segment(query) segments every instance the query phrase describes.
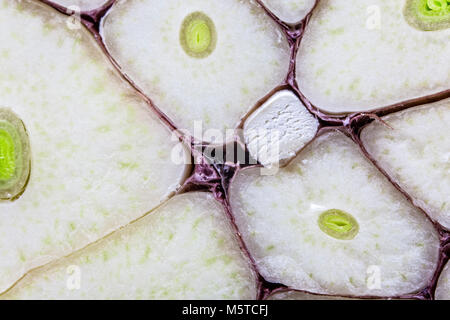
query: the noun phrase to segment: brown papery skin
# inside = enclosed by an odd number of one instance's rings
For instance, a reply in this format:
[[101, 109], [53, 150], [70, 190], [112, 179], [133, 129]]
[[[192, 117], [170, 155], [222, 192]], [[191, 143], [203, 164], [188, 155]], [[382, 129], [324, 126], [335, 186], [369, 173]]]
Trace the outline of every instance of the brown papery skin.
[[[320, 126], [316, 138], [326, 132], [333, 130], [341, 131], [353, 140], [358, 146], [363, 154], [408, 200], [411, 204], [422, 212], [433, 224], [440, 237], [439, 259], [433, 276], [425, 287], [417, 292], [405, 295], [389, 297], [371, 296], [341, 296], [346, 298], [369, 299], [408, 299], [433, 300], [438, 280], [441, 273], [450, 256], [450, 231], [431, 219], [427, 209], [417, 206], [410, 195], [387, 173], [368, 152], [361, 140], [360, 135], [363, 128], [374, 121], [382, 122], [381, 117], [417, 106], [442, 100], [450, 97], [450, 89], [431, 95], [409, 100], [386, 106], [382, 106], [370, 112], [360, 112], [348, 114], [328, 114], [323, 112], [309, 101], [299, 89], [296, 79], [296, 56], [304, 34], [312, 15], [320, 0], [316, 0], [315, 6], [307, 16], [295, 25], [286, 24], [278, 18], [258, 0], [254, 0], [280, 28], [284, 34], [290, 48], [290, 63], [286, 77], [281, 84], [256, 103], [252, 111], [256, 109], [276, 91], [280, 89], [292, 89], [310, 112], [319, 120]], [[251, 266], [257, 275], [258, 283], [257, 299], [265, 299], [275, 293], [289, 291], [299, 291], [280, 284], [270, 283], [262, 277], [254, 260], [246, 246], [235, 222], [234, 216], [229, 202], [228, 191], [230, 183], [238, 171], [246, 167], [255, 166], [238, 160], [223, 163], [216, 161], [212, 158], [205, 156], [204, 152], [209, 144], [202, 141], [198, 141], [187, 134], [181, 133], [178, 128], [126, 74], [122, 71], [120, 66], [109, 53], [100, 32], [100, 28], [103, 19], [117, 0], [109, 0], [102, 7], [87, 11], [82, 11], [80, 15], [82, 24], [88, 29], [106, 56], [125, 81], [129, 83], [146, 102], [151, 110], [170, 130], [178, 133], [179, 138], [191, 152], [194, 165], [190, 176], [179, 190], [178, 194], [195, 191], [211, 192], [223, 206], [238, 239], [241, 250], [248, 258]], [[225, 150], [231, 148], [244, 150], [246, 160], [250, 158], [241, 137], [236, 134], [234, 140], [227, 143]], [[47, 0], [37, 0], [66, 15], [74, 14], [64, 7]], [[236, 127], [242, 127], [243, 122], [251, 112], [251, 110]]]

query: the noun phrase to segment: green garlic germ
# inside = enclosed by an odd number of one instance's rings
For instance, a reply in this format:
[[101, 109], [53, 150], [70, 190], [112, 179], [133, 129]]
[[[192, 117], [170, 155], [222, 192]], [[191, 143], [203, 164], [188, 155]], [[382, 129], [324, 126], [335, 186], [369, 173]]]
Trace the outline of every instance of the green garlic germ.
[[31, 160], [29, 139], [23, 122], [10, 109], [4, 108], [0, 108], [0, 200], [14, 200], [22, 194], [28, 181], [30, 170], [30, 164]]
[[196, 58], [204, 58], [211, 54], [214, 50], [216, 45], [217, 37], [215, 26], [212, 20], [205, 14], [201, 12], [194, 12], [187, 16], [182, 23], [180, 31], [180, 43], [184, 51], [190, 56]]
[[321, 230], [328, 235], [337, 239], [342, 240], [351, 240], [357, 235], [359, 230], [359, 226], [357, 222], [354, 217], [347, 213], [341, 210], [335, 209], [331, 209], [324, 212], [320, 215], [318, 220], [318, 224]]
[[407, 0], [404, 12], [407, 22], [414, 27], [423, 31], [435, 31], [450, 28], [450, 0]]

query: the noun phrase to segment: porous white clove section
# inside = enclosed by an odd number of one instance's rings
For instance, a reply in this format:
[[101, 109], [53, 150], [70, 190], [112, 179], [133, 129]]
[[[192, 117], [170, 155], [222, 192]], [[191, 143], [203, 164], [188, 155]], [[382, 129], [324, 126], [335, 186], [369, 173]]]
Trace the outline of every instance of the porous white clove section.
[[294, 24], [300, 22], [311, 11], [315, 4], [316, 0], [262, 0], [263, 4], [271, 11], [281, 20], [289, 24]]
[[57, 262], [31, 272], [2, 298], [9, 299], [256, 299], [256, 277], [240, 248], [236, 237], [221, 204], [209, 193], [198, 192], [184, 194], [173, 198], [155, 211], [97, 243]]
[[314, 105], [323, 110], [334, 113], [362, 111], [372, 110], [403, 101], [436, 93], [449, 89], [450, 75], [450, 29], [446, 29], [428, 32], [421, 31], [411, 26], [406, 20], [403, 13], [405, 1], [379, 0], [320, 0], [314, 12], [302, 40], [297, 57], [297, 79], [301, 91]]
[[442, 272], [440, 277], [438, 283], [435, 294], [435, 298], [438, 300], [450, 300], [450, 262], [449, 264], [448, 261], [446, 266]]
[[244, 124], [244, 139], [250, 153], [253, 158], [258, 160], [263, 166], [270, 166], [283, 164], [294, 157], [296, 153], [315, 137], [319, 126], [319, 122], [307, 109], [296, 95], [291, 90], [283, 90], [276, 93], [271, 97], [252, 114], [249, 117]]
[[0, 86], [1, 106], [9, 108], [24, 122], [30, 140], [31, 158], [31, 172], [27, 188], [20, 198], [13, 202], [0, 202], [0, 293], [8, 288], [29, 270], [71, 253], [140, 217], [157, 206], [176, 190], [188, 169], [183, 163], [175, 163], [171, 155], [176, 143], [171, 140], [171, 133], [148, 109], [148, 105], [121, 79], [87, 31], [83, 29], [72, 30], [66, 27], [67, 17], [44, 5], [36, 2], [3, 1], [0, 12], [1, 39], [4, 47], [0, 61], [0, 80], [4, 85]]
[[450, 136], [448, 127], [450, 122], [450, 99], [397, 113], [384, 117], [383, 120], [387, 125], [380, 122], [374, 122], [363, 130], [361, 137], [368, 151], [378, 162], [395, 180], [406, 191], [414, 198], [416, 204], [426, 209], [429, 214], [446, 228], [450, 228]]
[[[234, 128], [239, 121], [257, 101], [280, 83], [285, 76], [289, 65], [289, 47], [280, 29], [261, 8], [252, 1], [224, 0], [145, 0], [137, 1], [116, 2], [105, 19], [102, 31], [107, 48], [122, 69], [179, 128], [186, 130], [202, 141], [222, 143], [225, 139], [225, 130]], [[215, 27], [217, 42], [211, 53], [204, 58], [196, 58], [187, 54], [180, 43], [180, 28], [185, 18], [194, 12], [199, 11], [210, 18]]]
[[[365, 295], [392, 296], [413, 292], [424, 287], [432, 277], [437, 264], [439, 249], [438, 235], [432, 224], [421, 211], [412, 206], [402, 194], [374, 167], [364, 157], [355, 143], [342, 133], [331, 132], [318, 137], [287, 166], [278, 170], [275, 175], [261, 175], [261, 169], [256, 167], [241, 170], [233, 180], [229, 192], [232, 209], [239, 230], [260, 271], [266, 280], [309, 292], [342, 295]], [[359, 232], [350, 240], [344, 240], [330, 236], [319, 227], [319, 219], [323, 213], [331, 209], [340, 209], [352, 216], [359, 226]]]

